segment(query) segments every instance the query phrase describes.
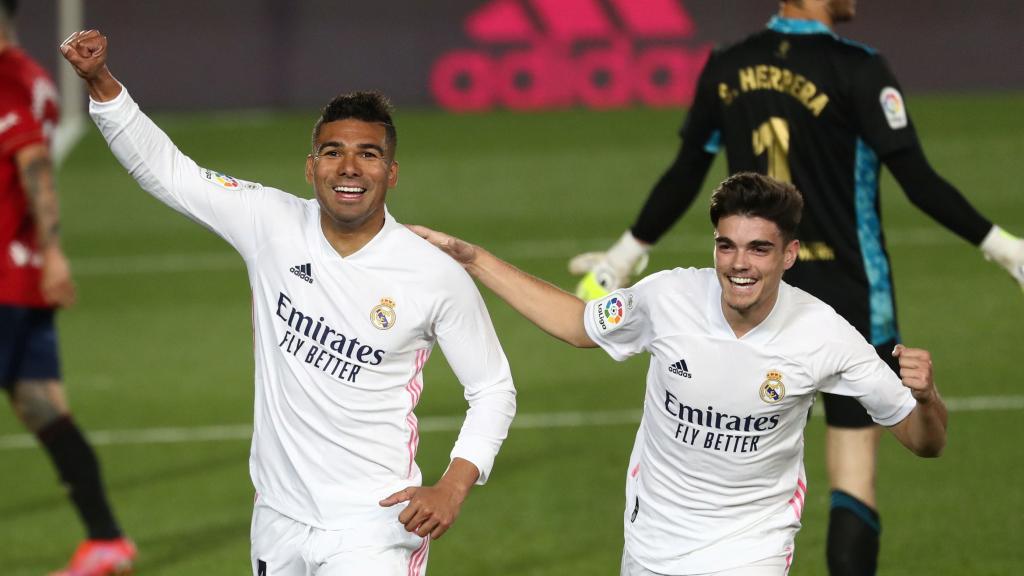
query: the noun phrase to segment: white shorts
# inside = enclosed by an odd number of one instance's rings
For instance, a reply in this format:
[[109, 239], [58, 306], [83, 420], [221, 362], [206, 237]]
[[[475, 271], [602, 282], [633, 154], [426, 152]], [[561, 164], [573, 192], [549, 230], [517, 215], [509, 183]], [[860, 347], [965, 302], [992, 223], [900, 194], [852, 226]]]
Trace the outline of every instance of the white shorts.
[[749, 565], [716, 572], [690, 575], [666, 575], [648, 570], [641, 566], [624, 548], [620, 576], [785, 576], [788, 572], [790, 566], [792, 555], [774, 557], [759, 561]]
[[341, 530], [322, 530], [289, 518], [258, 502], [254, 507], [251, 528], [251, 563], [254, 576], [421, 576], [425, 574], [428, 556], [429, 540], [407, 531], [396, 519], [361, 525], [356, 528]]

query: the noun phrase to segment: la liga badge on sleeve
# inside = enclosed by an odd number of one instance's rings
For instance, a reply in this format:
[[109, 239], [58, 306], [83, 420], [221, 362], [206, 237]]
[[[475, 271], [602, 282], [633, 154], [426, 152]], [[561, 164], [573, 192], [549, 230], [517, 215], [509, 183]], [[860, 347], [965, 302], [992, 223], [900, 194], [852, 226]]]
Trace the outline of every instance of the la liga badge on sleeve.
[[238, 180], [225, 174], [204, 168], [200, 168], [202, 178], [203, 178], [212, 183], [229, 190], [237, 189], [241, 186]]

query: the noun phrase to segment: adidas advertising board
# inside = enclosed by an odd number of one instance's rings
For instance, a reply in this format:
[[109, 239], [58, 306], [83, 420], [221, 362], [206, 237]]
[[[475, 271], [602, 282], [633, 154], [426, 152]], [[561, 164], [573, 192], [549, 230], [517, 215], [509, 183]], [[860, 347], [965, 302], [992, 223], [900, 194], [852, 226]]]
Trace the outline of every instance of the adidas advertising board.
[[[681, 0], [455, 0], [444, 2], [390, 0], [385, 11], [343, 2], [316, 2], [316, 8], [298, 9], [308, 4], [219, 0], [191, 3], [186, 11], [176, 2], [151, 2], [125, 19], [119, 2], [89, 2], [89, 22], [103, 22], [106, 35], [128, 41], [135, 57], [117, 64], [123, 78], [132, 78], [135, 90], [145, 90], [147, 106], [163, 110], [304, 108], [336, 93], [339, 73], [353, 86], [373, 86], [387, 93], [397, 106], [440, 107], [450, 110], [534, 106], [544, 109], [566, 107], [559, 100], [582, 108], [627, 99], [629, 105], [687, 106], [700, 69], [700, 58], [711, 47], [730, 43], [764, 26], [778, 3]], [[963, 17], [963, 0], [931, 0], [926, 20], [921, 21], [921, 3], [905, 2], [873, 3], [839, 33], [881, 49], [901, 76], [902, 90], [913, 92], [986, 92], [1024, 89], [1024, 68], [992, 55], [1019, 53], [1020, 41], [1012, 26], [993, 26], [990, 17]], [[55, 10], [53, 2], [22, 2], [26, 14], [18, 23], [20, 40], [28, 53], [42, 56], [50, 69], [56, 69], [51, 38], [57, 37], [57, 19], [40, 17]], [[252, 28], [269, 37], [287, 39], [288, 50], [261, 46], [258, 56], [247, 50], [225, 50], [224, 26], [195, 26], [195, 22], [221, 22], [235, 30]], [[337, 50], [357, 51], [366, 37], [396, 39], [376, 47], [373, 59], [354, 61], [323, 58], [324, 38], [333, 38]], [[145, 42], [138, 30], [169, 31], [189, 28], [189, 40], [169, 52], [162, 42]], [[919, 34], [907, 34], [908, 21], [927, 37], [971, 39], [967, 41], [921, 42]], [[205, 62], [216, 52], [216, 66], [180, 66], [180, 62]], [[619, 82], [624, 67], [629, 72], [629, 82]], [[579, 21], [569, 22], [576, 11], [582, 15]], [[560, 56], [545, 62], [547, 52]]]
[[600, 109], [625, 107], [637, 103], [655, 106], [680, 106], [692, 101], [697, 78], [710, 52], [711, 44], [694, 42], [696, 27], [680, 0], [611, 0], [604, 2], [597, 0], [491, 0], [470, 13], [463, 22], [464, 31], [475, 47], [448, 51], [435, 60], [430, 75], [430, 90], [438, 105], [452, 111], [477, 111], [499, 106], [522, 110], [552, 108], [579, 105]]

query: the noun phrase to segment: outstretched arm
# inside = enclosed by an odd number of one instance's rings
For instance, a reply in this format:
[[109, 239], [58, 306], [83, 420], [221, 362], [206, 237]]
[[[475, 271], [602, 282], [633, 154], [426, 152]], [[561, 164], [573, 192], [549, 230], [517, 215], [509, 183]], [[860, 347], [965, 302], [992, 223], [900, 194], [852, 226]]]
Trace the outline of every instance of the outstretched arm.
[[111, 74], [106, 64], [109, 51], [107, 38], [95, 29], [74, 33], [60, 45], [60, 52], [87, 85], [91, 98], [89, 112], [116, 158], [145, 191], [177, 211], [200, 223], [225, 239], [245, 257], [255, 251], [261, 234], [255, 223], [261, 221], [261, 210], [277, 211], [290, 200], [290, 196], [268, 190], [257, 184], [238, 180], [200, 166], [176, 147], [167, 135], [141, 111], [128, 92]]
[[909, 388], [917, 403], [909, 415], [889, 428], [901, 443], [917, 455], [923, 457], [936, 457], [940, 455], [945, 445], [948, 416], [946, 408], [934, 384], [930, 354], [926, 350], [907, 348], [901, 344], [896, 346], [892, 354], [899, 359], [900, 375], [904, 385]]
[[584, 302], [578, 298], [541, 279], [524, 272], [479, 247], [443, 233], [421, 226], [412, 225], [410, 229], [448, 254], [461, 264], [469, 273], [529, 320], [546, 332], [576, 347], [596, 347], [597, 345], [586, 333], [583, 320]]

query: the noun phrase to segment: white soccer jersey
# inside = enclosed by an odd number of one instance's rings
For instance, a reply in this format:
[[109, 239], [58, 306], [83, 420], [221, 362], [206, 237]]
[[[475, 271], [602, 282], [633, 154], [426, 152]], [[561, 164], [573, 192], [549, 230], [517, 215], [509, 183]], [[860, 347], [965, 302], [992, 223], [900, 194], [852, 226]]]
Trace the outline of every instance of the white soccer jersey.
[[414, 410], [423, 390], [422, 369], [437, 342], [464, 389], [470, 407], [451, 456], [470, 460], [481, 472], [479, 483], [484, 484], [516, 410], [511, 372], [477, 288], [457, 263], [387, 215], [382, 230], [359, 251], [343, 259], [321, 232], [318, 202], [202, 168], [181, 152], [123, 90], [116, 100], [90, 104], [90, 112], [117, 158], [148, 193], [223, 237], [240, 253], [246, 263], [253, 299], [255, 374], [254, 429], [250, 460], [251, 477], [261, 501], [284, 515], [319, 528], [337, 530], [387, 515], [377, 501], [402, 488], [422, 482], [414, 459], [420, 437]]
[[807, 491], [803, 463], [803, 431], [817, 390], [856, 397], [880, 425], [899, 423], [915, 406], [914, 398], [861, 335], [828, 306], [803, 291], [782, 283], [775, 308], [761, 324], [738, 340], [722, 314], [721, 291], [714, 269], [688, 269], [659, 272], [628, 288], [587, 304], [584, 321], [589, 336], [617, 361], [646, 350], [651, 355], [642, 417], [627, 472], [625, 539], [628, 552], [647, 569], [664, 574], [701, 574], [744, 565], [791, 550]]

